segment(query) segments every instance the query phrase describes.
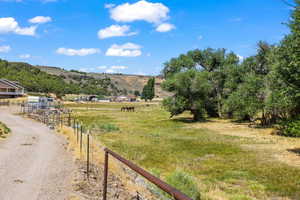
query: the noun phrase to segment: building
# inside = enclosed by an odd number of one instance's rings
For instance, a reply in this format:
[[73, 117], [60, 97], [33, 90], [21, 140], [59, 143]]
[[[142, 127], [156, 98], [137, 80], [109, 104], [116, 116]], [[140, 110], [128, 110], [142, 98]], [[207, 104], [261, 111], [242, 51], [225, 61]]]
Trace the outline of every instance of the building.
[[135, 102], [137, 100], [136, 96], [132, 95], [127, 95], [129, 96], [120, 96], [112, 97], [111, 100], [113, 102]]
[[0, 98], [13, 98], [17, 97], [22, 96], [25, 94], [25, 89], [18, 83], [14, 81], [10, 81], [5, 79], [0, 79]]

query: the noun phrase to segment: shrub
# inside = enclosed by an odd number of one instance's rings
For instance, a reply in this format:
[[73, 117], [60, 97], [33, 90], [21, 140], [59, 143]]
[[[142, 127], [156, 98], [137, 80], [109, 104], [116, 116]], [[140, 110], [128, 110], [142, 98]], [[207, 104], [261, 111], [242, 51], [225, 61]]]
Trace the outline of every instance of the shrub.
[[[200, 200], [200, 193], [197, 185], [192, 176], [182, 171], [177, 170], [168, 176], [166, 178], [166, 182], [173, 187], [195, 200]], [[164, 192], [156, 186], [154, 184], [150, 184], [150, 185], [149, 189], [156, 195], [158, 199], [163, 200], [171, 200], [172, 198], [170, 195]], [[161, 173], [158, 169], [153, 169], [152, 168], [151, 173], [157, 177], [160, 178]]]
[[289, 137], [300, 137], [300, 117], [294, 119], [283, 121], [280, 125], [279, 129], [280, 131], [280, 135], [286, 136]]
[[166, 178], [167, 183], [174, 187], [180, 191], [184, 193], [191, 198], [195, 200], [200, 200], [200, 193], [197, 185], [192, 176], [182, 171], [175, 171]]

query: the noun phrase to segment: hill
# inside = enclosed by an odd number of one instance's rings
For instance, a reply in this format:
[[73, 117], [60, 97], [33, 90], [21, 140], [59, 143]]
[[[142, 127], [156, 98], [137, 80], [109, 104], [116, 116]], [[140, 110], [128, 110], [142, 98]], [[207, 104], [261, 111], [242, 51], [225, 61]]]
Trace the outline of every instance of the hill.
[[[139, 75], [121, 74], [96, 73], [89, 73], [72, 70], [68, 71], [61, 68], [56, 67], [44, 66], [34, 66], [40, 70], [52, 75], [63, 77], [65, 81], [69, 83], [72, 82], [78, 82], [78, 80], [85, 77], [92, 78], [97, 80], [110, 79], [111, 85], [109, 91], [115, 94], [133, 94], [135, 90], [141, 92], [144, 86], [147, 82], [149, 78], [154, 77], [152, 76]], [[161, 83], [165, 80], [159, 76], [155, 76], [155, 81], [156, 83], [155, 88], [156, 96], [161, 98], [165, 97], [169, 95], [169, 93], [162, 90]]]
[[[27, 91], [32, 92], [55, 93], [60, 96], [66, 94], [86, 94], [109, 95], [122, 95], [133, 94], [135, 90], [141, 92], [143, 87], [151, 76], [131, 75], [116, 74], [96, 73], [87, 73], [74, 70], [65, 70], [57, 67], [41, 66], [36, 66], [20, 62], [10, 62], [0, 59], [0, 78], [4, 78], [17, 81], [25, 87]], [[163, 80], [161, 77], [156, 77], [156, 93], [158, 97], [168, 96], [166, 92], [162, 91], [160, 85]]]

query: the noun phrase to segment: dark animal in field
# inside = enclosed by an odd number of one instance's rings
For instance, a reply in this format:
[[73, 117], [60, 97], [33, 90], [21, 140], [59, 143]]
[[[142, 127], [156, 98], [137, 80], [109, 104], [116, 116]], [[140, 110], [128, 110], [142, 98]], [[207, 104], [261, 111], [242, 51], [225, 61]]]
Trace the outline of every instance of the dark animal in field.
[[135, 112], [135, 107], [131, 106], [132, 107], [126, 106], [124, 106], [121, 108], [121, 112]]

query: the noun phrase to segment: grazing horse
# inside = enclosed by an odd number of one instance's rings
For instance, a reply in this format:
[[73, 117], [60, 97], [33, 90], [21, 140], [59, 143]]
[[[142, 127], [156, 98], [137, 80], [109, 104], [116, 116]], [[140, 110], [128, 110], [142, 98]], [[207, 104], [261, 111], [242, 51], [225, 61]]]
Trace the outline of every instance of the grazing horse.
[[126, 112], [124, 111], [129, 112], [135, 112], [135, 107], [131, 106], [133, 107], [126, 106], [122, 106], [124, 107], [121, 107], [121, 112]]

